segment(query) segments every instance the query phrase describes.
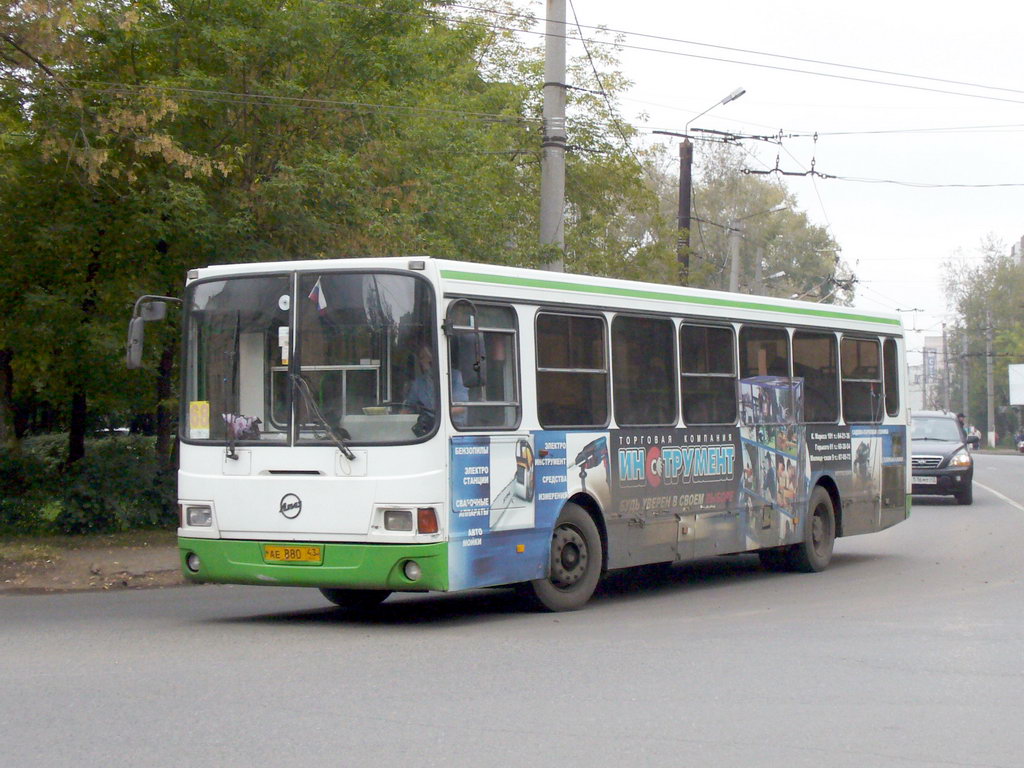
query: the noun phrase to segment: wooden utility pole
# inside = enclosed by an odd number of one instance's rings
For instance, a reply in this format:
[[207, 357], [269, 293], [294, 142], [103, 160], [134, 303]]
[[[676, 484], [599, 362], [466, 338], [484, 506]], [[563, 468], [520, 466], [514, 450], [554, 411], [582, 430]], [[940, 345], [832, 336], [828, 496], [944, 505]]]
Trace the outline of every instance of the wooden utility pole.
[[690, 261], [690, 240], [691, 218], [693, 145], [687, 137], [679, 144], [680, 168], [678, 214], [677, 261], [680, 285], [689, 285]]

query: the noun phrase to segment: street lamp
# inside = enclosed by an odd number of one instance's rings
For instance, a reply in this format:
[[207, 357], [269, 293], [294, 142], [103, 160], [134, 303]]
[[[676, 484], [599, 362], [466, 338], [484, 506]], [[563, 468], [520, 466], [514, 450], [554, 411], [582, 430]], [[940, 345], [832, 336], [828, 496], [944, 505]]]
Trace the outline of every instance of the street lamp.
[[742, 88], [737, 88], [723, 99], [697, 115], [685, 124], [684, 129], [684, 137], [688, 132], [688, 128], [690, 124], [706, 114], [716, 107], [724, 105], [736, 100], [746, 93], [746, 90]]
[[653, 133], [674, 136], [682, 135], [683, 140], [679, 145], [680, 168], [679, 179], [679, 194], [677, 224], [678, 231], [677, 248], [677, 260], [680, 284], [686, 286], [689, 281], [690, 262], [689, 257], [690, 243], [692, 183], [692, 170], [693, 148], [687, 133], [689, 125], [715, 108], [736, 100], [746, 93], [745, 89], [737, 88], [724, 98], [685, 123], [683, 134], [665, 131], [657, 131]]

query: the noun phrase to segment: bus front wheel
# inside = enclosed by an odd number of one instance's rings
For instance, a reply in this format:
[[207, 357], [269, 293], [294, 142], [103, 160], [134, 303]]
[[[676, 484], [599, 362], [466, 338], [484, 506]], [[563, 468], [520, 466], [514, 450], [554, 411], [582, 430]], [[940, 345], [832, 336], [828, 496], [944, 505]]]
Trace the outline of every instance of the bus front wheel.
[[392, 593], [387, 590], [374, 590], [331, 588], [320, 588], [321, 594], [328, 600], [337, 606], [354, 610], [365, 609], [375, 606], [384, 601]]
[[836, 533], [835, 511], [831, 497], [824, 487], [819, 485], [815, 487], [810, 499], [803, 541], [793, 547], [789, 554], [791, 564], [794, 570], [805, 572], [820, 572], [828, 566], [832, 556]]
[[540, 607], [550, 611], [568, 611], [580, 609], [591, 597], [601, 576], [603, 553], [600, 535], [596, 525], [588, 513], [576, 504], [568, 503], [563, 509], [553, 529], [551, 543], [549, 576], [529, 583], [533, 597]]

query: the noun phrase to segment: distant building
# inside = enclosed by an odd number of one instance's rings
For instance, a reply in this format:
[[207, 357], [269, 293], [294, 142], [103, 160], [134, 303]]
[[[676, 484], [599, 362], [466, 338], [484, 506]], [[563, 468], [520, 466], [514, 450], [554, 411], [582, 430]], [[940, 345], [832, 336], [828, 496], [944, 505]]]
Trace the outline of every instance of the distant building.
[[946, 404], [947, 368], [948, 362], [943, 353], [943, 336], [925, 336], [923, 346], [922, 375], [922, 400], [924, 409], [943, 409]]
[[1012, 245], [1011, 250], [1011, 257], [1016, 263], [1020, 264], [1024, 263], [1024, 236], [1022, 236], [1020, 240]]
[[908, 392], [909, 406], [912, 411], [925, 410], [924, 375], [924, 364], [908, 365]]

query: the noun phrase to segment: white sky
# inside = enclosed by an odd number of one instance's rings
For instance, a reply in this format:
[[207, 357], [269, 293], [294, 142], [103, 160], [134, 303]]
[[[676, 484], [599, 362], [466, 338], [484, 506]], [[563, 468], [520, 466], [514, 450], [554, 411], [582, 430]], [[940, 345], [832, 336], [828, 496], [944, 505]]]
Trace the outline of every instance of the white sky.
[[[621, 116], [634, 125], [681, 132], [685, 123], [741, 85], [747, 92], [740, 100], [716, 108], [690, 126], [745, 133], [878, 131], [1012, 125], [1019, 127], [985, 131], [838, 136], [785, 140], [784, 147], [748, 140], [752, 168], [774, 168], [777, 153], [783, 170], [807, 171], [814, 157], [819, 172], [841, 176], [939, 184], [1019, 184], [1023, 186], [988, 189], [928, 189], [793, 177], [785, 180], [815, 223], [828, 227], [859, 279], [855, 304], [865, 308], [927, 310], [903, 315], [906, 327], [938, 335], [947, 310], [940, 265], [959, 249], [975, 257], [981, 240], [990, 233], [1009, 246], [1024, 234], [1024, 85], [1021, 36], [1024, 4], [983, 0], [965, 4], [900, 0], [838, 3], [825, 0], [788, 2], [670, 3], [653, 0], [568, 0], [567, 20], [587, 26], [603, 25], [616, 30], [1011, 89], [991, 90], [783, 60], [627, 35], [625, 45], [725, 58], [996, 97], [1009, 101], [996, 101], [815, 76], [628, 48], [619, 53], [623, 71], [635, 84], [619, 105]], [[582, 53], [579, 42], [569, 42], [569, 57]], [[912, 336], [909, 349], [920, 349], [922, 334]], [[543, 18], [545, 5], [532, 6]]]

